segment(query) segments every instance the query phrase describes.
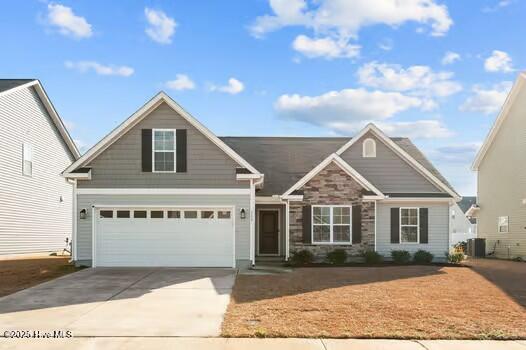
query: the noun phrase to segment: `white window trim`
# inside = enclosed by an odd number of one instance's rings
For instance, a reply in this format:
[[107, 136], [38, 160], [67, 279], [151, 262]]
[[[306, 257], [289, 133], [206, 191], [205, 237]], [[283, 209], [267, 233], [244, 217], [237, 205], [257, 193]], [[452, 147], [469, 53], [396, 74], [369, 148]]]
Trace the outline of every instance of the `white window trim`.
[[[29, 177], [33, 177], [33, 170], [34, 166], [33, 157], [33, 148], [32, 144], [24, 142], [23, 144], [22, 151], [22, 174], [25, 176]], [[26, 174], [25, 167], [25, 162], [27, 161], [31, 163], [31, 172], [27, 173]], [[26, 157], [26, 152], [28, 156], [29, 157]]]
[[[509, 233], [509, 216], [505, 215], [501, 216], [498, 216], [497, 219], [497, 233]], [[500, 225], [499, 220], [503, 217], [507, 218], [507, 224], [505, 225]], [[506, 226], [506, 231], [500, 231], [500, 227], [502, 226]]]
[[[376, 142], [375, 140], [371, 138], [368, 138], [364, 140], [362, 144], [362, 154], [363, 158], [375, 158], [376, 156]], [[372, 154], [367, 154], [366, 151], [366, 144], [368, 143], [372, 143]]]
[[[177, 165], [177, 160], [176, 153], [177, 149], [176, 144], [177, 146], [176, 135], [176, 129], [163, 129], [157, 128], [159, 129], [152, 129], [152, 172], [155, 173], [175, 173], [176, 171]], [[172, 151], [159, 150], [155, 150], [155, 132], [157, 131], [170, 131], [174, 133], [174, 150]], [[156, 171], [155, 168], [155, 152], [171, 153], [175, 154], [174, 155], [174, 167], [173, 171]]]
[[[311, 208], [311, 243], [318, 245], [352, 245], [352, 206], [346, 205], [313, 205]], [[348, 242], [334, 242], [333, 231], [333, 225], [342, 226], [346, 226], [346, 224], [333, 224], [333, 208], [349, 208], [349, 213], [350, 219], [349, 224], [350, 236]], [[314, 208], [322, 208], [326, 207], [330, 208], [329, 214], [330, 218], [330, 224], [314, 224]], [[319, 242], [314, 240], [314, 225], [319, 226], [329, 226], [330, 230], [330, 242]]]
[[[399, 214], [399, 244], [420, 244], [420, 208], [418, 207], [400, 207]], [[417, 225], [416, 223], [417, 231], [417, 241], [415, 242], [402, 242], [402, 226], [409, 227], [413, 227], [416, 225], [411, 225], [405, 224], [407, 225], [402, 225], [402, 210], [406, 210], [409, 209], [416, 209], [417, 211]]]

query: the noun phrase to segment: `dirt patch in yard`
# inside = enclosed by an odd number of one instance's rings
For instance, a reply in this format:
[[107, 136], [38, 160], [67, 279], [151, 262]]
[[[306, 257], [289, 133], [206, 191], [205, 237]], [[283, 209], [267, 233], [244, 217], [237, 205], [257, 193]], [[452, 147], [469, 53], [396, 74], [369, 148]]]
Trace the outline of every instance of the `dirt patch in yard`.
[[301, 268], [285, 274], [260, 276], [248, 275], [238, 275], [232, 296], [222, 328], [223, 335], [230, 337], [320, 337], [343, 338], [350, 337], [369, 338], [460, 339], [507, 339], [526, 338], [526, 311], [505, 293], [480, 275], [465, 267], [413, 266], [390, 267]]
[[0, 260], [0, 297], [4, 296], [35, 285], [79, 270], [80, 269], [69, 263], [70, 256], [36, 256], [5, 260]]

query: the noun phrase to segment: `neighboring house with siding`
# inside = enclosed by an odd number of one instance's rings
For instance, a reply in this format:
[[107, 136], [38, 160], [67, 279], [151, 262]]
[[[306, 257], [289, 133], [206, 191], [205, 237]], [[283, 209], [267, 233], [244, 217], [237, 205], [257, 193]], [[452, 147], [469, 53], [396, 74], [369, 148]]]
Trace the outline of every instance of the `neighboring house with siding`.
[[307, 137], [217, 137], [162, 91], [153, 98], [65, 170], [64, 176], [75, 181], [74, 258], [78, 264], [98, 266], [216, 266], [245, 268], [266, 259], [287, 260], [293, 252], [303, 249], [311, 250], [319, 260], [334, 249], [344, 249], [352, 256], [360, 256], [365, 250], [375, 250], [386, 256], [393, 250], [428, 250], [440, 260], [449, 248], [450, 206], [461, 198], [408, 138], [390, 138], [371, 123], [354, 137], [317, 138]]
[[477, 237], [476, 232], [476, 219], [467, 216], [467, 212], [472, 205], [476, 203], [476, 197], [472, 196], [463, 196], [461, 201], [451, 206], [450, 211], [451, 233], [450, 244], [452, 247], [459, 242], [464, 242], [469, 239]]
[[496, 120], [479, 151], [471, 168], [477, 172], [478, 183], [477, 192], [477, 203], [469, 211], [477, 220], [478, 237], [486, 239], [486, 253], [500, 258], [512, 258], [521, 257], [526, 259], [526, 121], [526, 73], [521, 73], [512, 88]]
[[0, 79], [0, 255], [41, 252], [61, 250], [66, 246], [65, 239], [71, 237], [72, 229], [73, 185], [61, 175], [64, 169], [79, 157], [79, 152], [39, 81], [32, 79]]

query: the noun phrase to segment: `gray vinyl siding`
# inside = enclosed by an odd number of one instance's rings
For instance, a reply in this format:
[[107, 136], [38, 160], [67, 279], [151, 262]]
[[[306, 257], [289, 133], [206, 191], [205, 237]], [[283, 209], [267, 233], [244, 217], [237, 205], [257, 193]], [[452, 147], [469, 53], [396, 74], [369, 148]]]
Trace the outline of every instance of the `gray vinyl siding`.
[[[59, 250], [65, 247], [65, 238], [71, 236], [72, 228], [72, 186], [61, 176], [61, 172], [74, 160], [71, 154], [34, 89], [30, 87], [16, 91], [0, 97], [0, 254], [28, 253]], [[33, 149], [33, 176], [29, 177], [22, 174], [23, 142], [31, 144]]]
[[[172, 205], [177, 206], [185, 205], [236, 206], [235, 216], [236, 232], [235, 246], [237, 265], [246, 265], [250, 257], [249, 240], [250, 240], [249, 195], [158, 195], [95, 195], [79, 194], [77, 205], [79, 211], [85, 207], [88, 211], [87, 219], [80, 219], [77, 214], [77, 261], [91, 261], [92, 257], [92, 226], [91, 205], [128, 205], [132, 206], [164, 205], [168, 206]], [[246, 219], [241, 219], [239, 215], [241, 208], [244, 208], [247, 214]]]
[[[340, 156], [346, 161], [357, 171], [374, 185], [381, 191], [387, 193], [415, 193], [419, 192], [424, 193], [430, 193], [441, 192], [438, 188], [429, 181], [404, 160], [389, 148], [372, 133], [367, 133]], [[372, 158], [364, 158], [362, 155], [362, 143], [366, 138], [371, 138], [375, 140], [376, 144], [376, 157]]]
[[[406, 250], [413, 253], [420, 249], [431, 252], [437, 260], [443, 260], [445, 257], [445, 253], [449, 250], [448, 246], [449, 234], [449, 203], [424, 203], [415, 202], [409, 203], [405, 202], [403, 203], [378, 203], [377, 210], [376, 251], [384, 256], [390, 258], [391, 250]], [[429, 221], [428, 232], [428, 244], [392, 244], [390, 239], [391, 231], [391, 207], [415, 207], [428, 208]]]
[[[247, 181], [242, 182], [236, 181], [235, 169], [240, 166], [222, 150], [165, 103], [163, 103], [86, 166], [92, 167], [92, 181], [79, 181], [78, 188], [245, 188], [249, 186]], [[153, 129], [156, 128], [179, 129], [187, 129], [187, 163], [188, 167], [186, 173], [148, 173], [142, 172], [141, 159], [141, 129]]]
[[[526, 258], [526, 205], [522, 203], [526, 196], [526, 125], [525, 121], [526, 109], [526, 87], [523, 86], [510, 109], [508, 114], [479, 167], [478, 176], [478, 185], [477, 202], [481, 208], [477, 216], [477, 236], [486, 239], [486, 253], [493, 253], [500, 258], [510, 258], [521, 257]], [[497, 222], [499, 216], [509, 216], [509, 233], [498, 233]]]

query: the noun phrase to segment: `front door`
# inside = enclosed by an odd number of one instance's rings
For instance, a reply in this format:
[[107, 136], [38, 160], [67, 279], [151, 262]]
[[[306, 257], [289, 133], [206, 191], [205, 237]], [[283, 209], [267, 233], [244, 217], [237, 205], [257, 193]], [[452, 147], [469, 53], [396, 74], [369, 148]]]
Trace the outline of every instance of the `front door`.
[[279, 255], [279, 212], [276, 210], [261, 210], [259, 216], [259, 254], [266, 255]]

